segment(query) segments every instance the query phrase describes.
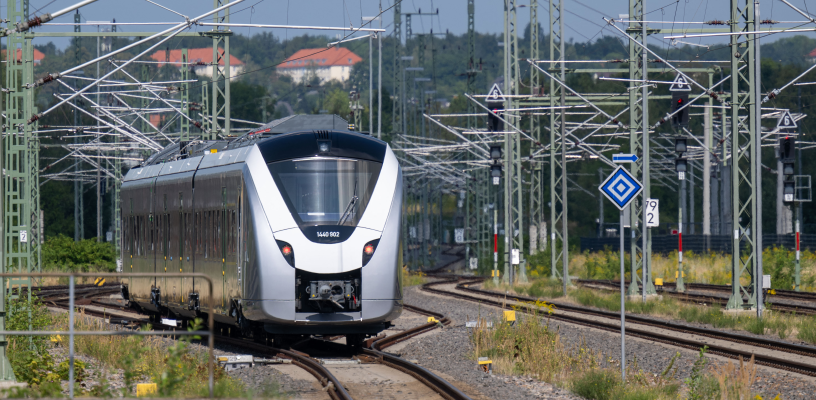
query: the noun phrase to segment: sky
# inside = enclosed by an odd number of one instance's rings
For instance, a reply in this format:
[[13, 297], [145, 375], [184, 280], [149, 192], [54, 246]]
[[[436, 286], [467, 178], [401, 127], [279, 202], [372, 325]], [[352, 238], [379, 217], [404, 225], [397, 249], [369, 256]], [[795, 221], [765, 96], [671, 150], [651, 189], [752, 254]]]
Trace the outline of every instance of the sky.
[[[382, 21], [389, 35], [393, 27], [393, 0], [246, 0], [231, 9], [231, 23], [240, 23], [305, 25], [312, 26], [359, 27], [364, 17], [372, 17], [378, 15], [381, 3], [384, 11]], [[159, 31], [171, 25], [124, 26], [120, 23], [175, 22], [184, 21], [182, 17], [151, 2], [192, 18], [211, 10], [213, 2], [206, 0], [100, 0], [79, 10], [83, 23], [116, 20], [119, 31]], [[729, 0], [644, 0], [650, 27], [682, 29], [700, 27], [700, 24], [679, 24], [673, 21], [699, 22], [729, 19]], [[581, 42], [607, 35], [620, 36], [613, 28], [606, 26], [603, 17], [617, 18], [628, 12], [628, 0], [564, 0], [566, 7], [565, 29], [567, 38]], [[441, 32], [449, 31], [454, 34], [461, 34], [467, 31], [467, 0], [402, 0], [402, 12], [439, 13], [435, 15], [412, 17], [414, 33]], [[501, 33], [503, 29], [503, 0], [475, 0], [476, 31], [488, 33]], [[804, 24], [804, 17], [779, 0], [761, 0], [761, 19], [797, 22], [775, 26], [816, 27], [813, 23]], [[30, 7], [39, 15], [46, 12], [54, 12], [77, 2], [79, 0], [31, 0]], [[38, 32], [69, 32], [73, 30], [73, 13], [54, 19], [51, 26], [37, 28]], [[518, 0], [518, 25], [521, 32], [530, 21], [529, 0]], [[549, 23], [549, 1], [539, 0], [538, 17], [545, 31]], [[816, 15], [816, 3], [812, 0], [787, 0], [801, 10]], [[317, 32], [300, 30], [270, 29], [277, 36], [284, 38]], [[682, 39], [686, 42], [701, 44], [721, 43], [728, 40], [723, 37], [708, 39]], [[43, 38], [36, 41], [43, 44], [51, 40], [61, 48], [67, 46], [69, 40], [64, 38]], [[247, 35], [259, 32], [261, 28], [233, 28], [236, 33]], [[663, 39], [662, 34], [650, 37], [652, 44], [668, 45], [671, 41]], [[336, 32], [316, 31], [320, 34], [334, 36]], [[790, 34], [778, 34], [768, 37], [772, 40]], [[97, 30], [95, 26], [82, 26], [82, 30]], [[193, 30], [202, 31], [212, 28], [197, 26]], [[5, 15], [5, 1], [0, 11]], [[815, 38], [816, 33], [803, 33]]]

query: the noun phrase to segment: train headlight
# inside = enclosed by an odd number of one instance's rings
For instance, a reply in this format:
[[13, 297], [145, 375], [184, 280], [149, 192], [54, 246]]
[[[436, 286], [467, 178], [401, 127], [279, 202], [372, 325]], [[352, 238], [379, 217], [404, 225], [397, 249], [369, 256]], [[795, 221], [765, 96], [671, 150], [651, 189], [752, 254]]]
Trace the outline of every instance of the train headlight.
[[276, 240], [278, 246], [280, 250], [282, 255], [290, 266], [294, 267], [295, 262], [294, 253], [292, 246], [286, 242], [278, 240]]
[[376, 250], [379, 240], [379, 239], [366, 243], [363, 249], [362, 260], [362, 265], [365, 266], [370, 260]]
[[331, 141], [329, 140], [318, 140], [318, 151], [323, 154], [328, 153], [331, 149]]

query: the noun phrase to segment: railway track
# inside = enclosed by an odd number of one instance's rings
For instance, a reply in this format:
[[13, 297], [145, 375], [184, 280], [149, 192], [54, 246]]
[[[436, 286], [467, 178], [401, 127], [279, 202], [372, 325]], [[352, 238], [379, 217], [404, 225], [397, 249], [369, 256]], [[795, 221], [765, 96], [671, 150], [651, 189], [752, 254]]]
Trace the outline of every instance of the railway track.
[[[377, 363], [389, 368], [397, 370], [410, 376], [447, 400], [463, 400], [471, 398], [453, 385], [425, 368], [387, 352], [384, 349], [439, 327], [448, 325], [451, 321], [444, 315], [405, 304], [404, 309], [420, 314], [433, 317], [437, 320], [388, 336], [381, 335], [367, 340], [359, 353], [353, 356], [371, 363]], [[309, 355], [308, 348], [315, 348], [335, 354], [348, 352], [347, 346], [323, 340], [312, 339], [303, 343], [295, 349], [282, 349], [245, 339], [225, 336], [216, 336], [216, 342], [225, 344], [257, 354], [287, 359], [316, 378], [330, 397], [335, 400], [353, 399], [340, 381], [318, 360]], [[150, 321], [147, 317], [139, 318], [120, 314], [131, 310], [94, 299], [99, 296], [108, 295], [112, 289], [107, 287], [84, 287], [76, 292], [84, 304], [79, 304], [79, 300], [75, 301], [76, 306], [83, 309], [84, 313], [93, 317], [104, 318], [112, 324], [119, 324], [135, 328]], [[53, 307], [68, 310], [67, 288], [58, 287], [40, 293], [47, 293], [43, 302]], [[106, 310], [101, 311], [91, 306], [102, 307]]]
[[[658, 321], [642, 316], [627, 314], [626, 335], [693, 350], [698, 350], [704, 346], [709, 346], [709, 353], [733, 359], [754, 355], [757, 364], [810, 376], [816, 378], [816, 347], [799, 345], [771, 339], [762, 338], [662, 321]], [[488, 291], [471, 287], [482, 282], [487, 278], [467, 278], [449, 277], [444, 280], [423, 285], [423, 290], [444, 296], [453, 297], [509, 309], [522, 303], [536, 302], [535, 298]], [[551, 302], [555, 307], [555, 312], [548, 318], [616, 333], [620, 332], [620, 314], [596, 310], [590, 310], [576, 306]], [[440, 286], [454, 286], [451, 290]], [[529, 312], [525, 307], [521, 307], [522, 311]]]
[[[659, 294], [670, 296], [684, 302], [696, 304], [718, 304], [724, 307], [727, 303], [731, 292], [731, 287], [726, 285], [686, 284], [687, 291], [682, 293], [666, 290], [663, 291]], [[812, 306], [780, 303], [776, 298], [783, 300], [808, 301], [816, 301], [816, 293], [803, 292], [783, 291], [777, 290], [777, 295], [770, 295], [765, 297], [768, 302], [772, 304], [772, 310], [787, 313], [794, 313], [802, 315], [816, 315], [816, 306]], [[615, 291], [620, 291], [620, 281], [602, 280], [588, 280], [580, 279], [574, 281], [584, 286], [601, 288], [606, 290]], [[728, 293], [723, 296], [701, 293], [690, 293], [689, 290], [710, 291]], [[663, 287], [674, 287], [675, 283], [667, 284]]]

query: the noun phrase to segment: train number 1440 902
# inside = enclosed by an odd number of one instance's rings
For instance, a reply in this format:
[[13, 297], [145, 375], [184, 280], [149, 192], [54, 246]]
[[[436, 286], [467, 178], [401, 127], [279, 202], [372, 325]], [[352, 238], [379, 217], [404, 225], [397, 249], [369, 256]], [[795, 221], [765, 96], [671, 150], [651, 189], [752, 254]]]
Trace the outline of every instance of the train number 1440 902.
[[340, 233], [336, 231], [328, 231], [326, 232], [317, 232], [317, 236], [320, 237], [330, 237], [335, 238], [340, 236]]

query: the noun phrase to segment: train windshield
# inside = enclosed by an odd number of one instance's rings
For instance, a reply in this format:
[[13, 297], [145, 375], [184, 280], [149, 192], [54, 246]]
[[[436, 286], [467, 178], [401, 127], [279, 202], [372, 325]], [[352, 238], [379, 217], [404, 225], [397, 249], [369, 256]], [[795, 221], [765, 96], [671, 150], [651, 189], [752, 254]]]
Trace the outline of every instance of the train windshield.
[[312, 157], [269, 163], [269, 169], [291, 212], [300, 226], [335, 225], [356, 226], [363, 214], [368, 204], [375, 186], [382, 164], [374, 161], [337, 158]]

